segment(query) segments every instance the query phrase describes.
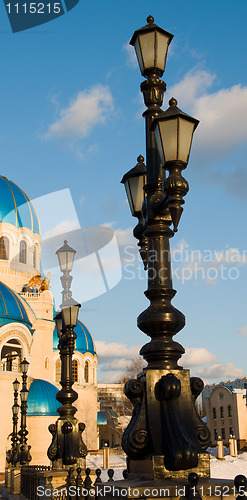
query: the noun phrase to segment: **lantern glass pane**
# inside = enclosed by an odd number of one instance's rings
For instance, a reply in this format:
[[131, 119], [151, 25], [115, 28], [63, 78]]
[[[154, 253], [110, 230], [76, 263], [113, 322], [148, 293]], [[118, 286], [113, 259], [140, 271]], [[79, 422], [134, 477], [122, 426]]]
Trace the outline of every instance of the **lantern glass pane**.
[[13, 405], [12, 407], [12, 411], [13, 415], [18, 415], [19, 409], [19, 405]]
[[165, 68], [167, 54], [168, 48], [169, 38], [165, 35], [162, 33], [156, 32], [156, 38], [155, 59], [155, 67], [161, 69], [163, 72]]
[[162, 141], [160, 133], [160, 124], [157, 123], [154, 132], [155, 138], [157, 146], [161, 161], [162, 165], [164, 165], [165, 161], [165, 159], [164, 154]]
[[177, 118], [169, 120], [161, 121], [158, 123], [160, 130], [160, 138], [162, 145], [163, 152], [163, 156], [165, 160], [165, 162], [178, 160], [177, 159], [178, 137], [178, 119]]
[[[139, 39], [140, 49], [142, 54], [144, 70], [155, 67], [155, 31], [151, 31], [153, 32], [146, 33], [141, 35], [139, 35]], [[143, 73], [142, 69], [141, 72]]]
[[24, 402], [26, 402], [28, 398], [29, 391], [26, 389], [22, 389], [20, 392], [21, 401]]
[[13, 387], [14, 391], [18, 391], [19, 387], [20, 384], [18, 380], [16, 379], [13, 383]]
[[179, 118], [179, 134], [178, 155], [178, 160], [188, 163], [190, 151], [192, 140], [193, 133], [195, 125], [193, 122], [186, 120], [182, 118]]
[[66, 271], [66, 270], [70, 272], [72, 270], [74, 258], [74, 252], [64, 251], [60, 251], [62, 252], [58, 252], [58, 255], [60, 266], [61, 271]]
[[61, 332], [63, 325], [62, 316], [60, 317], [55, 317], [56, 329], [58, 338], [60, 338], [62, 333]]
[[143, 74], [144, 70], [144, 65], [143, 58], [139, 41], [139, 37], [138, 36], [135, 42], [134, 46], [136, 53], [137, 58], [141, 73]]
[[134, 215], [134, 206], [132, 197], [130, 187], [129, 178], [125, 183], [125, 187], [128, 200], [128, 201], [132, 215]]
[[65, 306], [62, 310], [62, 313], [65, 326], [76, 326], [77, 322], [78, 315], [79, 309], [79, 305], [74, 305], [66, 307]]

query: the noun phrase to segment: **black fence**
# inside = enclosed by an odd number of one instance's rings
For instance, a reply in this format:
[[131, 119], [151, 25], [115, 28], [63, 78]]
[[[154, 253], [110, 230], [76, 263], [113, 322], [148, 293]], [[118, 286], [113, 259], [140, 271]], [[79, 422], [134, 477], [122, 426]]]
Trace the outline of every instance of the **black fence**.
[[[106, 483], [114, 483], [114, 470], [110, 468], [107, 472], [108, 476], [108, 480], [102, 484], [101, 473], [101, 469], [96, 469], [93, 482], [91, 471], [88, 467], [83, 472], [80, 467], [75, 470], [71, 467], [68, 472], [65, 485], [54, 488], [52, 484], [53, 475], [49, 476], [50, 467], [44, 466], [27, 466], [22, 468], [21, 473], [21, 494], [28, 500], [36, 500], [41, 497], [51, 500], [79, 500], [84, 499], [99, 500], [102, 496], [102, 491], [100, 485], [104, 488]], [[198, 485], [200, 478], [195, 472], [188, 475], [188, 482], [185, 488], [183, 500], [202, 500], [201, 489]], [[237, 475], [234, 480], [234, 495], [237, 495], [236, 500], [241, 500], [246, 497], [245, 492], [247, 488], [247, 480], [245, 476], [241, 475]], [[41, 476], [40, 471], [49, 473], [44, 475], [46, 478], [45, 485], [41, 485], [39, 481]], [[123, 470], [123, 479], [127, 479], [127, 470]], [[108, 487], [109, 497], [111, 495]], [[216, 496], [219, 496], [218, 490]], [[214, 496], [213, 490], [211, 495]]]

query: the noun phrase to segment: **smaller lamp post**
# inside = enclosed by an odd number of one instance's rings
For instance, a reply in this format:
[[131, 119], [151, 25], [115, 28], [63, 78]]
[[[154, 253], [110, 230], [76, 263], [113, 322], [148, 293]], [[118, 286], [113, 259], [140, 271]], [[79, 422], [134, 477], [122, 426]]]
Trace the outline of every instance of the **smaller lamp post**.
[[144, 229], [143, 224], [142, 206], [144, 199], [144, 189], [146, 182], [146, 167], [144, 163], [144, 158], [141, 154], [137, 158], [137, 163], [135, 167], [134, 167], [124, 175], [121, 181], [124, 184], [130, 208], [132, 215], [138, 218], [138, 223], [133, 232], [134, 237], [139, 240], [138, 246], [141, 247], [139, 251], [143, 261], [144, 269], [147, 269], [147, 238], [143, 234]]
[[16, 465], [19, 459], [18, 432], [17, 434], [18, 415], [19, 410], [18, 399], [18, 394], [19, 386], [20, 382], [16, 379], [13, 383], [14, 395], [14, 403], [12, 407], [12, 413], [13, 429], [11, 439], [12, 443], [11, 446], [11, 450], [8, 450], [6, 454], [6, 459], [8, 463], [14, 466]]
[[62, 311], [57, 314], [55, 318], [57, 334], [59, 339], [59, 347], [61, 363], [61, 378], [60, 383], [62, 387], [55, 397], [62, 404], [57, 410], [60, 416], [55, 424], [49, 425], [49, 430], [53, 437], [51, 445], [48, 449], [47, 454], [55, 469], [67, 468], [75, 464], [79, 467], [85, 467], [85, 459], [87, 452], [87, 448], [82, 439], [81, 434], [85, 428], [85, 424], [79, 422], [74, 416], [77, 410], [72, 404], [78, 399], [78, 394], [73, 390], [72, 359], [77, 336], [74, 330], [77, 322], [80, 305], [72, 297], [72, 293], [70, 289], [72, 278], [69, 274], [72, 269], [74, 257], [76, 251], [69, 247], [68, 243], [65, 239], [64, 245], [56, 253], [58, 256], [60, 267], [63, 274], [61, 281], [63, 286], [62, 297]]
[[74, 258], [76, 251], [68, 245], [68, 241], [64, 239], [64, 245], [55, 252], [58, 257], [60, 268], [63, 274], [60, 279], [63, 287], [62, 294], [62, 305], [59, 307], [63, 307], [63, 304], [70, 300], [72, 297], [72, 293], [70, 289], [71, 284], [73, 277], [69, 274], [72, 270], [73, 266]]
[[20, 438], [20, 464], [25, 465], [30, 462], [32, 458], [30, 454], [30, 449], [32, 447], [27, 445], [27, 438], [28, 432], [26, 426], [26, 415], [28, 406], [27, 401], [29, 392], [27, 388], [27, 375], [29, 364], [25, 357], [20, 364], [22, 375], [22, 388], [20, 392], [21, 404], [21, 422], [19, 434]]

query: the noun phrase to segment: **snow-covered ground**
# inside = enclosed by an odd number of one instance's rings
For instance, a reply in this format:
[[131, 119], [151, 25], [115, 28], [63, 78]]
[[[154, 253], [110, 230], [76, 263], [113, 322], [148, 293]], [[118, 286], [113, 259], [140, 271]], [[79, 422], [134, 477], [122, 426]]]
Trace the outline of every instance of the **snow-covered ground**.
[[[228, 454], [225, 455], [224, 460], [219, 460], [214, 456], [217, 455], [216, 449], [209, 449], [211, 457], [210, 464], [211, 476], [212, 478], [229, 479], [234, 479], [236, 475], [241, 474], [245, 475], [247, 478], [247, 453], [241, 453], [237, 458], [232, 457]], [[113, 453], [115, 454], [110, 454], [110, 468], [114, 468], [114, 479], [117, 480], [122, 479], [122, 472], [126, 467], [126, 458], [124, 454], [117, 454]], [[108, 481], [107, 471], [103, 469], [103, 455], [89, 455], [87, 458], [87, 467], [97, 468], [101, 468], [102, 472], [101, 477], [103, 481]], [[227, 448], [224, 453], [229, 453]]]

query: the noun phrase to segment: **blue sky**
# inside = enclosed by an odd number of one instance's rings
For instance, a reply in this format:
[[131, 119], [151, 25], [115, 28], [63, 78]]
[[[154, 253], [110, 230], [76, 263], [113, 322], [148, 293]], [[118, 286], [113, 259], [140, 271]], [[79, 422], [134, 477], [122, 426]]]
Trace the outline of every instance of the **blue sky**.
[[[80, 318], [89, 328], [97, 342], [100, 380], [117, 380], [129, 360], [148, 339], [136, 326], [136, 317], [149, 304], [142, 293], [146, 287], [145, 275], [137, 258], [134, 264], [127, 261], [126, 246], [130, 246], [134, 256], [135, 241], [130, 234], [137, 221], [131, 217], [123, 187], [120, 183], [123, 174], [135, 165], [137, 156], [145, 153], [144, 121], [141, 115], [145, 108], [139, 88], [142, 78], [136, 62], [134, 52], [128, 43], [134, 31], [144, 25], [149, 14], [153, 15], [157, 24], [174, 34], [169, 50], [164, 79], [168, 85], [163, 108], [167, 107], [169, 98], [174, 95], [180, 108], [201, 120], [195, 133], [190, 162], [185, 174], [190, 186], [178, 232], [171, 242], [174, 255], [174, 287], [178, 292], [172, 303], [186, 315], [187, 325], [175, 338], [187, 348], [183, 365], [209, 382], [246, 375], [247, 312], [247, 235], [246, 226], [247, 190], [246, 143], [247, 135], [246, 0], [240, 0], [235, 4], [229, 1], [163, 1], [96, 0], [88, 3], [80, 0], [79, 4], [67, 14], [54, 21], [33, 29], [15, 34], [11, 32], [4, 6], [0, 4], [1, 88], [0, 146], [1, 172], [19, 185], [33, 200], [38, 199], [43, 228], [43, 235], [46, 239], [68, 230], [103, 226], [108, 228], [102, 248], [111, 241], [113, 248], [117, 239], [122, 261], [122, 280], [116, 263], [116, 273], [107, 293], [95, 296], [106, 288], [94, 282], [95, 262], [91, 262], [74, 281], [73, 296], [83, 302]], [[59, 305], [59, 274], [52, 268], [54, 294]], [[44, 196], [59, 191], [48, 200]], [[105, 263], [111, 261], [111, 256], [105, 255]], [[136, 279], [130, 279], [130, 268]]]

